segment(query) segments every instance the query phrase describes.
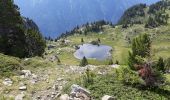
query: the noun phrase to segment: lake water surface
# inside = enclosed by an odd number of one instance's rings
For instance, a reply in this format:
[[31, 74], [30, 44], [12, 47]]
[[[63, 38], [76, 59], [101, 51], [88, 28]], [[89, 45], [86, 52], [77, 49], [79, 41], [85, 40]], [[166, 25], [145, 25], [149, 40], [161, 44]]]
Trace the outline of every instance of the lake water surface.
[[85, 55], [86, 58], [91, 59], [104, 60], [110, 57], [111, 55], [110, 51], [112, 50], [112, 47], [104, 45], [99, 45], [101, 46], [89, 44], [85, 44], [78, 46], [80, 47], [74, 54], [74, 56], [78, 59], [82, 59]]

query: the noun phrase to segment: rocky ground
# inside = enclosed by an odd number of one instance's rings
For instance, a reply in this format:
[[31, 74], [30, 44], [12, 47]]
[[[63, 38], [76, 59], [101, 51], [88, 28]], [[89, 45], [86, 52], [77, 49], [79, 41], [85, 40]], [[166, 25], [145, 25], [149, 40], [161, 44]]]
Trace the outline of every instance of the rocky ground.
[[[89, 100], [91, 99], [90, 95], [90, 91], [87, 90], [75, 84], [71, 84], [73, 85], [70, 87], [71, 91], [70, 94], [67, 94], [63, 93], [63, 88], [67, 83], [72, 81], [84, 74], [87, 69], [89, 69], [93, 71], [95, 70], [97, 74], [103, 75], [107, 73], [107, 67], [106, 70], [102, 70], [103, 66], [88, 65], [84, 67], [67, 65], [63, 64], [60, 64], [53, 67], [39, 68], [32, 69], [30, 68], [22, 70], [19, 73], [19, 75], [14, 76], [10, 78], [4, 78], [2, 81], [1, 87], [0, 91], [6, 96], [15, 98], [15, 100], [57, 100], [55, 99], [64, 100]], [[49, 61], [53, 63], [57, 61], [57, 59], [53, 56], [48, 59]], [[116, 68], [119, 66], [117, 65], [111, 65], [113, 66], [109, 66], [108, 69], [112, 68]], [[30, 59], [26, 59], [23, 61], [27, 61], [32, 58], [28, 58]], [[107, 96], [105, 97], [102, 98], [112, 98]], [[107, 99], [102, 99], [105, 100], [109, 100]], [[113, 99], [108, 99], [111, 100]]]

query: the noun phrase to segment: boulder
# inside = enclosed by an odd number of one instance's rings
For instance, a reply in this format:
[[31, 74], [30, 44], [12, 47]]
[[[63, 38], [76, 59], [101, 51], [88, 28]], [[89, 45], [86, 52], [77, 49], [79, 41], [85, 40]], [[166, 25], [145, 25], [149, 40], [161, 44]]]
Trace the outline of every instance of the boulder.
[[74, 97], [79, 98], [81, 97], [81, 99], [86, 100], [90, 100], [90, 92], [86, 89], [79, 86], [80, 85], [73, 84], [71, 87], [71, 94], [70, 92], [71, 98], [76, 98]]
[[102, 97], [102, 100], [117, 100], [113, 97], [108, 95], [106, 95]]
[[6, 78], [3, 82], [4, 85], [8, 86], [12, 86], [13, 82], [10, 78]]
[[67, 94], [63, 94], [65, 95], [61, 95], [59, 99], [60, 100], [69, 100], [69, 95]]

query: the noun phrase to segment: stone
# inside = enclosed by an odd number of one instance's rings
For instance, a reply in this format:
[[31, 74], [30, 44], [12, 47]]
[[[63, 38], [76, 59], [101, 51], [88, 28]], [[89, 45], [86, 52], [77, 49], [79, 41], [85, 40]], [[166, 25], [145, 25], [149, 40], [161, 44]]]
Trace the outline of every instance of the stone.
[[27, 86], [23, 83], [20, 83], [19, 90], [24, 90], [22, 91], [27, 90]]
[[34, 74], [32, 74], [32, 78], [34, 79], [38, 79], [38, 76]]
[[62, 91], [63, 87], [64, 86], [58, 86], [58, 91]]
[[110, 66], [113, 68], [119, 68], [121, 66], [119, 65], [115, 64]]
[[27, 61], [31, 58], [25, 58], [24, 61]]
[[20, 85], [19, 90], [27, 90], [27, 87], [25, 86], [21, 86]]
[[41, 96], [37, 96], [37, 99], [41, 99]]
[[59, 99], [60, 100], [69, 100], [69, 95], [67, 94], [63, 94], [65, 95], [61, 95]]
[[80, 98], [76, 98], [76, 97], [72, 100], [83, 100]]
[[72, 98], [76, 97], [77, 98], [81, 97], [86, 100], [90, 100], [90, 92], [86, 89], [79, 86], [80, 85], [73, 84], [71, 87], [71, 93], [70, 94]]
[[53, 95], [56, 95], [56, 93], [54, 92], [50, 93]]
[[47, 59], [52, 62], [53, 62], [59, 58], [56, 56], [52, 56]]
[[56, 91], [58, 91], [59, 90], [58, 85], [54, 84], [56, 85], [53, 85], [53, 89]]
[[108, 95], [106, 95], [102, 97], [102, 100], [117, 100], [113, 97]]
[[86, 89], [79, 86], [80, 85], [73, 84], [71, 87], [71, 93], [78, 93], [76, 92], [81, 93], [82, 93], [88, 96], [90, 96], [90, 92]]
[[19, 94], [15, 97], [15, 100], [23, 100], [23, 99], [25, 96], [25, 94], [23, 93]]
[[32, 79], [30, 82], [33, 84], [35, 84], [37, 81], [38, 80]]
[[21, 75], [20, 78], [24, 79], [25, 77], [25, 75]]
[[58, 78], [57, 81], [61, 81], [65, 79], [62, 78]]
[[30, 70], [23, 70], [21, 71], [25, 77], [26, 78], [30, 77], [32, 75]]
[[6, 78], [3, 82], [4, 85], [8, 86], [12, 86], [13, 82], [10, 78]]
[[54, 98], [55, 96], [56, 95], [51, 95], [51, 98]]

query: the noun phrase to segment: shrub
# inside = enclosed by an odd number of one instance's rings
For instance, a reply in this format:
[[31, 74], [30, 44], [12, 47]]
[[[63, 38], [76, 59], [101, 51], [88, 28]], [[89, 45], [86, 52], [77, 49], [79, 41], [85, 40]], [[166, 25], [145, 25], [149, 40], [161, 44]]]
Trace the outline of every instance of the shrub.
[[142, 81], [138, 74], [139, 73], [137, 73], [129, 68], [125, 67], [123, 67], [121, 68], [116, 70], [116, 76], [117, 80], [118, 80], [125, 84], [135, 85], [136, 84], [142, 83]]
[[84, 43], [84, 39], [82, 37], [81, 39], [81, 43]]
[[165, 72], [165, 65], [164, 61], [162, 57], [160, 57], [157, 63], [156, 68], [158, 71]]
[[92, 41], [91, 44], [94, 45], [98, 45], [99, 46], [100, 45], [98, 41]]
[[82, 83], [84, 87], [88, 87], [88, 86], [93, 84], [94, 82], [94, 80], [95, 74], [88, 69], [87, 69], [84, 75], [83, 74], [83, 78]]
[[168, 58], [165, 63], [166, 69], [167, 70], [169, 70], [170, 68], [170, 58]]
[[163, 83], [164, 82], [164, 78], [162, 77], [161, 73], [156, 70], [154, 70], [152, 69], [151, 64], [149, 64], [145, 63], [147, 64], [135, 65], [135, 67], [138, 71], [139, 75], [144, 81], [146, 86], [151, 87], [157, 86]]

